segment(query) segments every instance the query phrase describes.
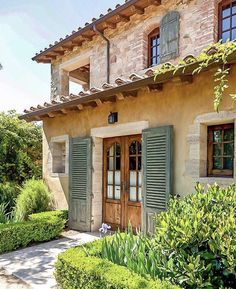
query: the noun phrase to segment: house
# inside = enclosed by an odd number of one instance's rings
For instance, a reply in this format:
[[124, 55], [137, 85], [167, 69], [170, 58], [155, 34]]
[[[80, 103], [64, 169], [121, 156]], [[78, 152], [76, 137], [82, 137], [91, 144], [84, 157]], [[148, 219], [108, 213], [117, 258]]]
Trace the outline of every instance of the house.
[[[197, 181], [205, 184], [217, 182], [221, 185], [227, 185], [235, 182], [235, 130], [236, 108], [230, 97], [225, 96], [218, 114], [214, 109], [214, 75], [221, 63], [215, 62], [198, 74], [193, 74], [196, 64], [193, 60], [205, 47], [221, 39], [225, 42], [236, 38], [236, 1], [196, 0], [129, 0], [103, 15], [56, 42], [33, 57], [34, 62], [51, 64], [51, 100], [25, 111], [21, 118], [30, 121], [43, 120], [43, 172], [45, 180], [53, 192], [58, 208], [69, 208], [71, 228], [86, 231], [95, 231], [100, 227], [102, 222], [125, 229], [130, 221], [134, 227], [141, 227], [150, 233], [153, 229], [153, 215], [165, 209], [171, 194], [183, 196], [193, 191]], [[236, 52], [230, 56], [230, 72], [228, 76], [229, 86], [227, 94], [236, 92]], [[177, 64], [182, 58], [188, 68], [174, 74], [172, 65]], [[83, 90], [77, 94], [69, 92], [72, 81], [82, 86]], [[153, 73], [157, 66], [160, 72], [154, 81]]]

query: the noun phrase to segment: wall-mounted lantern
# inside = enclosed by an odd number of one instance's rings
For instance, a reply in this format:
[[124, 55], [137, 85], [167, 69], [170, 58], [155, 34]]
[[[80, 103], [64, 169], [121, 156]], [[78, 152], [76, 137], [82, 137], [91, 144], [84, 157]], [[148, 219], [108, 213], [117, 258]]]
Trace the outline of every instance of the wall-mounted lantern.
[[109, 116], [108, 117], [108, 122], [109, 124], [113, 124], [117, 122], [118, 122], [118, 112], [110, 112]]

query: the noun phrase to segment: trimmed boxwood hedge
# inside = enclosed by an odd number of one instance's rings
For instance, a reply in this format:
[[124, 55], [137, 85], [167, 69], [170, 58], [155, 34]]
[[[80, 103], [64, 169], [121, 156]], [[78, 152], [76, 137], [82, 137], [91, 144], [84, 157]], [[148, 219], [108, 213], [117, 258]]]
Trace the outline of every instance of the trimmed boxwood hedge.
[[155, 280], [148, 280], [130, 271], [125, 267], [117, 265], [107, 260], [99, 258], [101, 250], [101, 240], [99, 240], [81, 247], [72, 248], [59, 255], [55, 266], [56, 266], [55, 276], [59, 286], [63, 289], [101, 289], [99, 288], [108, 289], [137, 289], [141, 288], [148, 289], [177, 289], [181, 288], [166, 281]]
[[30, 215], [28, 221], [18, 222], [14, 223], [0, 224], [0, 253], [11, 251], [21, 247], [24, 247], [31, 243], [35, 242], [39, 242], [48, 241], [58, 236], [63, 231], [66, 221], [67, 215], [66, 211], [52, 211]]

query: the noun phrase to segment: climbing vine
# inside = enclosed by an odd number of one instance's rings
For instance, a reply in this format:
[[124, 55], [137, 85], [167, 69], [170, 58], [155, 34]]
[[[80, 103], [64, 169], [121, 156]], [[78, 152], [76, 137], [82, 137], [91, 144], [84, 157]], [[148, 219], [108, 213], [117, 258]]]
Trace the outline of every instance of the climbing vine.
[[[219, 67], [214, 75], [214, 80], [215, 84], [214, 89], [214, 108], [218, 113], [225, 92], [228, 88], [228, 77], [231, 69], [229, 65], [230, 57], [232, 53], [236, 51], [236, 41], [230, 41], [223, 44], [220, 42], [212, 44], [201, 52], [198, 56], [194, 57], [192, 54], [179, 61], [177, 65], [166, 63], [158, 67], [154, 74], [156, 79], [161, 75], [171, 72], [175, 75], [176, 74], [180, 75], [185, 73], [187, 69], [190, 69], [192, 75], [197, 74], [205, 70], [211, 66], [218, 64]], [[236, 93], [230, 95], [234, 102], [236, 99]], [[192, 71], [192, 66], [196, 65], [196, 66]]]

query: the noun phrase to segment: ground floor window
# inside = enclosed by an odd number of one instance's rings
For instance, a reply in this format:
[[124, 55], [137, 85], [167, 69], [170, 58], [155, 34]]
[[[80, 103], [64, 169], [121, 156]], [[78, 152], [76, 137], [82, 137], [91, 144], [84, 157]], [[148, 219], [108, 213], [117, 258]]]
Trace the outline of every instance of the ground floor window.
[[216, 125], [208, 127], [208, 149], [207, 153], [208, 159], [208, 176], [233, 177], [234, 165], [234, 123], [229, 123], [231, 124]]

